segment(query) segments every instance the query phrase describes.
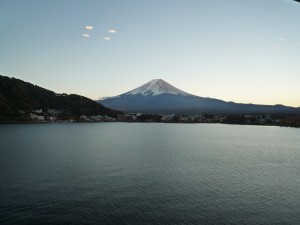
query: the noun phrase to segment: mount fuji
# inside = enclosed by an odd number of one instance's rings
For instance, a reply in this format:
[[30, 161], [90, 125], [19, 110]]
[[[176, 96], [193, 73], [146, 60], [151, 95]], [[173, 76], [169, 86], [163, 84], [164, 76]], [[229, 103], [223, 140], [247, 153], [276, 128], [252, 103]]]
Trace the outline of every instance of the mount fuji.
[[125, 112], [156, 113], [174, 113], [187, 114], [210, 113], [216, 114], [243, 113], [300, 113], [300, 109], [281, 105], [265, 105], [243, 104], [231, 102], [210, 98], [206, 98], [193, 95], [183, 91], [175, 87], [161, 79], [154, 79], [143, 85], [128, 92], [114, 97], [110, 97], [99, 100], [97, 102], [102, 104], [107, 107]]

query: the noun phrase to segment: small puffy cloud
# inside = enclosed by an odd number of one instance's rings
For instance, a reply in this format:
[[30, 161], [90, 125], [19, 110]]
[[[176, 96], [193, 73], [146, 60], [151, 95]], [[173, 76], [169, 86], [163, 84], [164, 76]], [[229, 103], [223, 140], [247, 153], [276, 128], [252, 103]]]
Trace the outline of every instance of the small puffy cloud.
[[272, 48], [277, 48], [279, 46], [275, 44], [275, 45], [272, 46]]
[[84, 33], [82, 36], [86, 38], [90, 37], [90, 34]]
[[286, 41], [286, 38], [279, 38], [278, 41]]
[[111, 40], [111, 37], [104, 37], [104, 40], [108, 40], [107, 41]]
[[86, 28], [85, 29], [89, 30], [93, 30], [94, 29], [93, 26], [88, 25], [84, 27]]
[[299, 47], [300, 45], [299, 43], [295, 43], [294, 45], [295, 47]]
[[118, 32], [114, 29], [109, 29], [108, 32], [111, 33], [115, 33]]

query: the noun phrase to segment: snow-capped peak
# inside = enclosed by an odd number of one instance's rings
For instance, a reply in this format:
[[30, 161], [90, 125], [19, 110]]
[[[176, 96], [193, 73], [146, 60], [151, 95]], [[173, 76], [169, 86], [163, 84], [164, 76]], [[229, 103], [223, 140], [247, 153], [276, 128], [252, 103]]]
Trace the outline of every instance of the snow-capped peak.
[[163, 94], [185, 95], [191, 95], [173, 86], [161, 79], [153, 79], [147, 83], [131, 91], [124, 94], [122, 95], [135, 95], [140, 94], [145, 96], [149, 95], [151, 96]]

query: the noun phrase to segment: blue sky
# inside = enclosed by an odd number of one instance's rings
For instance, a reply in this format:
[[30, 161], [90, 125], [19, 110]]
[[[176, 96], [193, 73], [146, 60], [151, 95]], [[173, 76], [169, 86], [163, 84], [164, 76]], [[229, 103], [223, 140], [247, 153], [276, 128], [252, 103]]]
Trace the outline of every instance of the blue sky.
[[[99, 0], [95, 1], [51, 0], [0, 0], [0, 74], [25, 80], [59, 93], [75, 93], [95, 99], [121, 94], [156, 78], [160, 78], [185, 91], [197, 95], [244, 103], [271, 104], [282, 104], [300, 107], [300, 3], [290, 0], [153, 0]], [[115, 29], [117, 33], [109, 33], [108, 29]], [[86, 30], [87, 25], [93, 26], [93, 30]], [[86, 32], [91, 37], [82, 37]], [[104, 40], [108, 36], [112, 40]]]

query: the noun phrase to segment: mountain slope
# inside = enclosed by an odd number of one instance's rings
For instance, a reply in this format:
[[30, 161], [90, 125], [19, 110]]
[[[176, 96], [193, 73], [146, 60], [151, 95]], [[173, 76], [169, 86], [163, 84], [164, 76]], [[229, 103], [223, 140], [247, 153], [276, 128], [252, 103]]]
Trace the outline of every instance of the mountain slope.
[[56, 109], [61, 111], [61, 116], [67, 118], [74, 117], [78, 117], [82, 115], [107, 115], [116, 117], [119, 112], [105, 107], [103, 105], [99, 104], [92, 100], [85, 97], [73, 94], [69, 95], [65, 94], [57, 94], [52, 91], [39, 87], [30, 83], [25, 82], [21, 80], [4, 76], [0, 76], [0, 121], [23, 120], [28, 120], [32, 110], [41, 109], [45, 110], [50, 109]]
[[126, 112], [159, 113], [177, 113], [186, 114], [209, 113], [219, 114], [242, 113], [299, 113], [300, 110], [295, 108], [281, 105], [277, 105], [273, 106], [267, 105], [241, 104], [230, 102], [226, 102], [221, 100], [196, 96], [185, 92], [175, 87], [160, 79], [155, 79], [137, 88], [118, 96], [104, 99], [97, 101], [100, 103], [107, 107], [108, 107]]

